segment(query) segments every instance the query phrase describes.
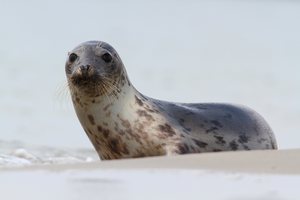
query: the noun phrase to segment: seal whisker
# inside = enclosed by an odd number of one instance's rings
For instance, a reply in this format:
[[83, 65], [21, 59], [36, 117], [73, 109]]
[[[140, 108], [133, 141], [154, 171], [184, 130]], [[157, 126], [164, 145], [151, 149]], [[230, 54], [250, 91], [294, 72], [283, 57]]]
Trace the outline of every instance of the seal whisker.
[[103, 77], [103, 79], [105, 79], [107, 84], [108, 84], [112, 87], [118, 92], [119, 92], [119, 88], [114, 84], [113, 85], [113, 80], [111, 78]]
[[67, 84], [68, 89], [69, 87], [69, 93], [70, 91], [72, 96], [72, 92], [76, 91], [76, 87], [70, 82], [72, 81], [68, 81]]
[[118, 87], [113, 84], [112, 81], [113, 83], [112, 79], [106, 78], [108, 77], [103, 77], [103, 84], [105, 84], [105, 86], [109, 88], [111, 91], [110, 90], [110, 95], [114, 97], [115, 98], [117, 98], [116, 92], [120, 92], [119, 91]]
[[110, 82], [105, 82], [106, 86], [110, 89], [109, 97], [110, 96], [115, 99], [117, 98], [116, 90]]
[[115, 83], [115, 81], [109, 78], [107, 78], [107, 83], [112, 84], [110, 85], [116, 89], [120, 89], [116, 86], [118, 85], [113, 84]]
[[117, 88], [115, 87], [114, 86], [112, 83], [106, 81], [105, 84], [106, 87], [108, 87], [108, 89], [112, 90], [110, 91], [110, 95], [114, 97], [115, 99], [117, 97], [116, 92], [117, 91], [118, 92]]
[[112, 101], [108, 94], [109, 91], [108, 91], [105, 81], [101, 81], [100, 88], [101, 90], [102, 88], [102, 91], [106, 99], [108, 100], [109, 104], [112, 104]]
[[56, 92], [56, 96], [61, 100], [65, 99], [66, 98], [70, 98], [70, 94], [68, 88], [70, 87], [68, 82], [65, 82], [59, 86], [58, 87], [58, 88]]
[[69, 105], [69, 101], [71, 97], [69, 88], [68, 83], [69, 82], [65, 82], [59, 85], [58, 85], [54, 95], [54, 100], [55, 106], [57, 106], [61, 108], [67, 108]]

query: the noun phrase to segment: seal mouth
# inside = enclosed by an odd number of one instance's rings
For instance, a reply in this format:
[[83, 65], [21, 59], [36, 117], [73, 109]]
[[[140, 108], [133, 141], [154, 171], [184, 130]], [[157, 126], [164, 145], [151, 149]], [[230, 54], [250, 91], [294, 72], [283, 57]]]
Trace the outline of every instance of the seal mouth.
[[89, 66], [79, 66], [77, 70], [73, 72], [69, 79], [70, 84], [69, 85], [71, 90], [77, 89], [75, 90], [83, 92], [90, 96], [94, 96], [94, 97], [103, 95], [110, 96], [111, 94], [115, 96], [115, 93], [118, 92], [118, 88], [116, 87], [115, 83], [112, 78], [110, 78], [103, 74], [102, 75], [96, 72], [93, 67]]
[[71, 79], [73, 85], [79, 87], [86, 87], [90, 85], [94, 85], [99, 81], [97, 80], [101, 77], [97, 78], [97, 76], [95, 75], [91, 76], [72, 76]]

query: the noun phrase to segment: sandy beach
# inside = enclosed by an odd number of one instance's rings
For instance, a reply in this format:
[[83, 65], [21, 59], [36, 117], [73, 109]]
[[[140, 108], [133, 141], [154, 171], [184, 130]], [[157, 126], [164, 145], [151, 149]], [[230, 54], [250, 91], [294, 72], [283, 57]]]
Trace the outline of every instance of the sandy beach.
[[253, 173], [282, 174], [300, 174], [300, 149], [294, 149], [292, 150], [276, 150], [254, 151], [228, 152], [193, 154], [176, 156], [160, 157], [154, 157], [105, 161], [99, 161], [86, 163], [70, 164], [46, 165], [35, 165], [13, 168], [4, 168], [1, 170], [10, 171], [20, 170], [23, 171], [43, 170], [56, 171], [81, 170], [118, 169], [188, 169], [211, 170], [234, 172]]
[[136, 159], [92, 162], [88, 163], [66, 164], [34, 165], [19, 167], [13, 167], [2, 168], [0, 172], [0, 186], [2, 195], [8, 199], [19, 199], [25, 197], [25, 199], [62, 199], [154, 199], [180, 199], [185, 198], [198, 199], [199, 195], [206, 199], [249, 199], [253, 200], [272, 199], [299, 199], [298, 188], [300, 184], [300, 149], [293, 150], [261, 151], [209, 153], [167, 157], [156, 157]]

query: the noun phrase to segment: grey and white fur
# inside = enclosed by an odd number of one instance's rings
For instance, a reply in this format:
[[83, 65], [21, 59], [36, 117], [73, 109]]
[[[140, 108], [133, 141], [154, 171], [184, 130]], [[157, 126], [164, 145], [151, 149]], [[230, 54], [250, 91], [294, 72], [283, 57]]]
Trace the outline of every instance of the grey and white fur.
[[79, 45], [70, 52], [65, 67], [68, 83], [76, 113], [82, 126], [96, 150], [102, 160], [140, 157], [209, 152], [266, 149], [277, 149], [276, 139], [271, 129], [263, 117], [254, 111], [244, 106], [229, 104], [203, 103], [195, 104], [166, 102], [147, 97], [136, 90], [129, 80], [124, 66], [119, 56], [112, 46], [104, 42], [98, 41], [89, 41]]

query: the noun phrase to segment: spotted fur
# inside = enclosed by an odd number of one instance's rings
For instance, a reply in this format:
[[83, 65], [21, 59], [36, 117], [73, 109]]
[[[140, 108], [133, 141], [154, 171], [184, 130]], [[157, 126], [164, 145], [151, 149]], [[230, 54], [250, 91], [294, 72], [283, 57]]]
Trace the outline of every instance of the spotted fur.
[[[261, 116], [252, 110], [243, 106], [227, 104], [197, 104], [175, 103], [157, 100], [145, 96], [137, 91], [130, 82], [123, 64], [117, 52], [107, 43], [96, 41], [90, 41], [80, 45], [70, 52], [78, 55], [77, 60], [73, 62], [66, 60], [66, 72], [75, 110], [83, 128], [100, 156], [103, 160], [152, 156], [195, 153], [262, 149], [276, 149], [277, 145], [272, 130]], [[105, 62], [101, 57], [104, 53], [109, 53], [112, 57], [111, 62]]]

